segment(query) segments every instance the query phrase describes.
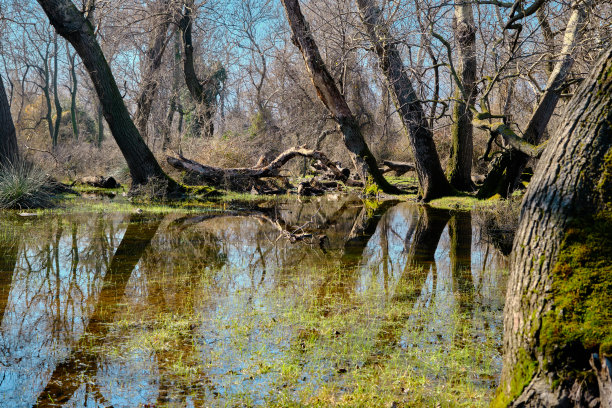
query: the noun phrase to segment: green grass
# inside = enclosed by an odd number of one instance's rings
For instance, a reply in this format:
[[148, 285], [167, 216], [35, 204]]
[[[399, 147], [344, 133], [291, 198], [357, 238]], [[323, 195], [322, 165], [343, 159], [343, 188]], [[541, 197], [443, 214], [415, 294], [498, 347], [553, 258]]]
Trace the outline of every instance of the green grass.
[[52, 192], [52, 184], [48, 179], [44, 171], [40, 168], [26, 162], [20, 162], [15, 164], [3, 166], [0, 170], [0, 208], [9, 209], [27, 209], [51, 207], [54, 203], [54, 196]]

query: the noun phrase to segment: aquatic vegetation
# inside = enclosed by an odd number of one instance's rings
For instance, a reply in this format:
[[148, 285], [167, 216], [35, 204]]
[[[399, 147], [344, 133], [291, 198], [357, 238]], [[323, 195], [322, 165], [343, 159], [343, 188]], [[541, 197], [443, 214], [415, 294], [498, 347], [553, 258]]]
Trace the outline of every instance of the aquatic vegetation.
[[[319, 200], [268, 202], [276, 221], [243, 212], [222, 213], [223, 201], [214, 211], [165, 207], [137, 214], [126, 199], [126, 211], [117, 211], [116, 203], [104, 211], [106, 203], [80, 211], [59, 212], [41, 217], [4, 217], [1, 230], [12, 231], [0, 245], [15, 271], [9, 281], [0, 281], [0, 309], [5, 310], [0, 345], [10, 358], [4, 370], [17, 381], [0, 388], [4, 400], [15, 406], [80, 404], [87, 398], [112, 406], [268, 406], [357, 407], [486, 406], [492, 397], [500, 370], [501, 316], [506, 273], [504, 260], [472, 238], [471, 218], [464, 216], [451, 230], [442, 227], [459, 213], [433, 211], [408, 203], [366, 202], [350, 196], [329, 201]], [[325, 240], [292, 242], [277, 230], [281, 224], [289, 228], [293, 225], [327, 236]], [[440, 242], [427, 239], [425, 248], [416, 237], [433, 225]]]

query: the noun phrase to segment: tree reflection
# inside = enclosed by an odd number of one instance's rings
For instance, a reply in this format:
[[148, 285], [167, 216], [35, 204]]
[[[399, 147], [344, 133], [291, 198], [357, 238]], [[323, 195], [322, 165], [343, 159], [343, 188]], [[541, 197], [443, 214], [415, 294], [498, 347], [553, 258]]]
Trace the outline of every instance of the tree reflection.
[[[93, 378], [96, 374], [98, 357], [95, 350], [99, 343], [103, 342], [113, 318], [120, 306], [120, 299], [124, 296], [126, 287], [134, 269], [153, 238], [161, 222], [160, 218], [148, 219], [138, 215], [133, 215], [122, 239], [111, 261], [108, 269], [103, 279], [101, 290], [97, 297], [96, 304], [82, 337], [74, 347], [70, 356], [56, 366], [46, 387], [40, 394], [35, 405], [40, 407], [53, 406], [70, 400], [82, 382], [75, 377]], [[102, 395], [96, 390], [92, 395]], [[97, 401], [103, 403], [106, 401]]]

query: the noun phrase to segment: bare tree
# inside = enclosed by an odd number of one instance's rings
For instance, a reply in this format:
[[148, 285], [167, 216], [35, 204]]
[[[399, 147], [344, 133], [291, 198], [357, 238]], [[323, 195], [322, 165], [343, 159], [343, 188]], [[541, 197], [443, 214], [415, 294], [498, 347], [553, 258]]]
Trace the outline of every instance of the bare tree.
[[210, 67], [201, 81], [196, 71], [194, 59], [194, 49], [192, 35], [194, 14], [195, 8], [194, 0], [185, 0], [183, 11], [183, 15], [179, 23], [182, 35], [183, 47], [183, 58], [185, 82], [192, 97], [196, 104], [193, 121], [193, 134], [199, 137], [202, 133], [207, 137], [212, 137], [214, 133], [214, 127], [213, 118], [216, 111], [217, 98], [221, 90], [222, 84], [226, 78], [226, 69], [220, 64], [214, 64]]
[[452, 186], [459, 190], [466, 191], [472, 191], [474, 187], [471, 177], [473, 150], [473, 135], [472, 114], [470, 107], [475, 103], [477, 90], [476, 81], [477, 68], [476, 53], [476, 31], [471, 0], [457, 0], [455, 4], [455, 11], [454, 30], [455, 40], [458, 46], [458, 76], [461, 82], [457, 88], [455, 95], [456, 99], [453, 110], [453, 122], [451, 131], [452, 143], [447, 172], [449, 180]]
[[70, 0], [37, 0], [40, 4], [58, 33], [68, 40], [79, 54], [92, 80], [101, 103], [105, 118], [118, 145], [128, 165], [132, 179], [132, 189], [157, 179], [166, 185], [165, 191], [172, 194], [181, 192], [181, 187], [164, 173], [157, 161], [142, 139], [128, 112], [109, 66], [97, 41], [91, 23], [76, 7]]
[[380, 66], [387, 80], [389, 88], [409, 138], [410, 144], [414, 153], [417, 173], [419, 180], [423, 200], [428, 201], [442, 196], [453, 195], [454, 191], [444, 175], [430, 129], [420, 101], [417, 97], [394, 40], [381, 17], [380, 11], [371, 0], [358, 0], [357, 2], [362, 20], [369, 38], [379, 59]]
[[339, 91], [334, 80], [328, 71], [322, 59], [309, 27], [305, 20], [300, 8], [298, 0], [282, 0], [293, 35], [293, 40], [296, 46], [300, 49], [310, 77], [320, 99], [332, 115], [344, 137], [344, 143], [351, 154], [351, 158], [359, 174], [365, 183], [370, 175], [374, 182], [384, 191], [388, 193], [399, 193], [400, 191], [386, 180], [378, 168], [376, 160], [366, 144], [357, 121], [350, 109], [344, 97]]
[[142, 137], [148, 142], [148, 137], [147, 126], [149, 117], [151, 113], [153, 102], [157, 94], [159, 86], [159, 71], [166, 46], [169, 40], [168, 31], [171, 22], [172, 12], [171, 8], [172, 0], [159, 0], [151, 5], [153, 16], [150, 23], [154, 26], [150, 33], [148, 46], [144, 56], [144, 63], [142, 68], [141, 89], [136, 101], [137, 108], [134, 121]]
[[[573, 0], [572, 5], [572, 13], [566, 27], [561, 51], [557, 57], [557, 61], [550, 74], [545, 88], [542, 92], [522, 136], [518, 136], [514, 130], [504, 122], [489, 122], [488, 118], [494, 118], [486, 109], [476, 115], [474, 123], [479, 127], [489, 131], [492, 139], [500, 135], [512, 148], [506, 154], [507, 159], [497, 161], [499, 169], [493, 169], [479, 192], [480, 198], [487, 198], [495, 194], [506, 197], [513, 192], [529, 159], [541, 155], [543, 148], [536, 146], [542, 142], [543, 135], [554, 112], [571, 70], [574, 60], [573, 52], [580, 40], [587, 9], [590, 5], [590, 0]], [[551, 45], [547, 44], [548, 49]]]

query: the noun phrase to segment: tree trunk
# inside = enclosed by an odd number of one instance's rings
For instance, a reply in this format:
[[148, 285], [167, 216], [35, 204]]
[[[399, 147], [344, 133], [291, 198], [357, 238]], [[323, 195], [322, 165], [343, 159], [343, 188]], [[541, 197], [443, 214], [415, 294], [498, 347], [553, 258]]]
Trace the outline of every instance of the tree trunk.
[[358, 0], [357, 2], [361, 18], [378, 57], [381, 68], [385, 76], [399, 114], [409, 139], [415, 158], [416, 169], [419, 180], [423, 200], [428, 201], [440, 197], [454, 194], [455, 192], [444, 175], [433, 139], [433, 135], [429, 127], [421, 104], [417, 97], [399, 52], [381, 16], [380, 10], [369, 0]]
[[451, 129], [452, 144], [447, 173], [451, 185], [458, 190], [467, 191], [474, 191], [474, 186], [471, 177], [473, 150], [473, 136], [472, 113], [469, 107], [475, 103], [476, 95], [476, 29], [473, 16], [472, 4], [470, 0], [460, 0], [455, 5], [455, 25], [454, 29], [455, 37], [458, 47], [459, 69], [457, 73], [461, 81], [461, 85], [456, 92], [457, 100], [454, 105], [453, 114], [453, 123]]
[[77, 99], [78, 85], [76, 69], [76, 53], [72, 54], [70, 53], [69, 44], [67, 40], [66, 43], [67, 58], [69, 62], [69, 68], [71, 85], [70, 89], [71, 101], [70, 110], [71, 108], [71, 122], [74, 136], [75, 140], [79, 140], [79, 134], [77, 114]]
[[141, 80], [142, 84], [137, 100], [137, 108], [134, 121], [139, 132], [145, 141], [148, 141], [147, 123], [150, 115], [154, 99], [156, 97], [159, 85], [157, 74], [161, 65], [163, 56], [168, 40], [168, 29], [170, 25], [170, 18], [164, 13], [169, 13], [169, 6], [170, 0], [161, 0], [153, 7], [153, 12], [161, 16], [162, 21], [152, 21], [154, 28], [151, 33], [149, 45], [144, 57], [143, 71]]
[[12, 119], [11, 112], [8, 100], [1, 76], [0, 77], [0, 166], [7, 166], [15, 163], [20, 160], [15, 127]]
[[[540, 97], [539, 102], [532, 115], [522, 138], [530, 144], [537, 145], [541, 143], [542, 137], [559, 101], [563, 85], [569, 74], [574, 61], [572, 54], [574, 48], [579, 42], [581, 38], [581, 31], [586, 15], [586, 9], [591, 0], [574, 0], [573, 5], [573, 11], [568, 22], [564, 35], [563, 46], [557, 63], [548, 79], [545, 90]], [[523, 171], [530, 157], [513, 147], [512, 158], [504, 169], [496, 169], [491, 177], [488, 176], [482, 186], [483, 192], [493, 192], [493, 194], [499, 194], [503, 197], [507, 197], [516, 189]], [[484, 194], [479, 194], [479, 198], [489, 198]], [[496, 174], [502, 174], [503, 178], [497, 178]]]
[[58, 54], [59, 50], [58, 47], [58, 43], [57, 32], [56, 32], [53, 39], [54, 49], [53, 59], [54, 69], [52, 76], [52, 81], [54, 102], [56, 114], [52, 138], [52, 143], [53, 147], [57, 146], [58, 142], [59, 133], [61, 122], [61, 118], [63, 110], [60, 101], [59, 97], [58, 82]]
[[359, 124], [350, 109], [344, 97], [340, 92], [322, 59], [309, 27], [301, 11], [298, 0], [282, 0], [293, 35], [292, 39], [294, 43], [300, 50], [314, 86], [320, 99], [334, 118], [344, 138], [344, 142], [351, 155], [351, 159], [366, 185], [369, 175], [382, 190], [388, 193], [400, 193], [401, 191], [389, 183], [380, 172], [375, 158], [369, 149], [363, 137]]
[[167, 182], [166, 193], [174, 194], [182, 192], [180, 186], [166, 175], [141, 137], [129, 114], [108, 64], [96, 39], [92, 25], [74, 5], [70, 0], [37, 0], [59, 34], [70, 42], [81, 58], [92, 80], [101, 103], [104, 116], [117, 143], [128, 165], [132, 179], [132, 190], [153, 180]]
[[612, 217], [610, 210], [612, 206], [612, 48], [608, 48], [595, 68], [577, 91], [564, 112], [559, 129], [542, 157], [522, 204], [520, 221], [514, 242], [508, 291], [504, 313], [504, 364], [500, 386], [493, 406], [549, 407], [574, 406], [612, 407], [612, 389], [610, 382], [612, 343]]

